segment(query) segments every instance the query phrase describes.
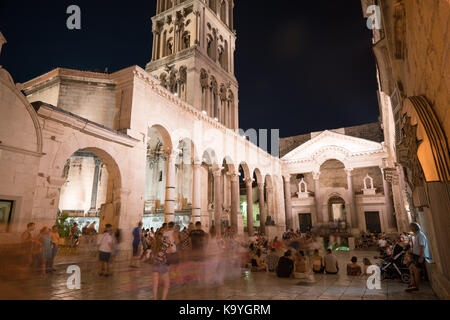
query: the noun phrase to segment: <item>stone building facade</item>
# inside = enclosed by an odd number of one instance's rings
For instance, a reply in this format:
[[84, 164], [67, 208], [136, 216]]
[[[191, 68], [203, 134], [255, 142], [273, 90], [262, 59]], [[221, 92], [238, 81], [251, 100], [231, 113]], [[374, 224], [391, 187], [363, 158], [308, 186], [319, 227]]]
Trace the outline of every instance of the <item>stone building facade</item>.
[[420, 223], [429, 239], [434, 263], [428, 264], [428, 273], [435, 291], [441, 298], [450, 299], [450, 185], [450, 166], [449, 141], [450, 131], [449, 60], [448, 56], [450, 3], [446, 1], [434, 0], [425, 1], [389, 0], [384, 1], [362, 0], [363, 15], [378, 25], [373, 34], [373, 45], [378, 72], [380, 111], [389, 156], [386, 160], [385, 174], [392, 183], [399, 210], [408, 210], [410, 221], [416, 221]]
[[291, 206], [291, 212], [287, 220], [293, 229], [307, 230], [313, 226], [327, 225], [331, 222], [338, 221], [344, 222], [349, 232], [358, 235], [361, 231], [370, 232], [384, 232], [388, 233], [397, 232], [397, 223], [393, 207], [392, 190], [382, 173], [384, 160], [388, 155], [385, 146], [379, 142], [382, 134], [381, 128], [379, 123], [314, 133], [293, 137], [281, 139], [280, 146], [283, 163], [283, 175], [285, 183], [285, 196]]

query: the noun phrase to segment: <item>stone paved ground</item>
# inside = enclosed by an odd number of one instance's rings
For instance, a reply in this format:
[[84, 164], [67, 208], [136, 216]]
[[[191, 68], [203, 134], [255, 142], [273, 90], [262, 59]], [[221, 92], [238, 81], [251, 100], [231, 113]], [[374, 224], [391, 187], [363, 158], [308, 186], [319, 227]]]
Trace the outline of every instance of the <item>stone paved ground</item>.
[[[370, 290], [366, 288], [366, 278], [345, 276], [345, 270], [341, 270], [341, 275], [315, 275], [315, 283], [309, 283], [294, 279], [279, 279], [273, 273], [242, 271], [241, 276], [227, 281], [221, 286], [208, 286], [192, 282], [182, 285], [177, 285], [171, 288], [169, 295], [169, 300], [367, 300], [424, 300], [437, 299], [428, 283], [424, 284], [420, 292], [410, 294], [403, 292], [406, 286], [398, 280], [388, 280], [382, 281], [382, 290]], [[49, 276], [45, 279], [38, 278], [24, 281], [0, 281], [0, 299], [73, 300], [146, 300], [153, 299], [151, 265], [144, 265], [139, 269], [128, 268], [128, 262], [116, 263], [113, 270], [114, 274], [109, 278], [100, 278], [96, 273], [96, 265], [90, 262], [80, 264], [82, 271], [82, 285], [81, 290], [67, 290], [66, 282], [69, 275], [65, 274], [66, 265], [59, 265], [55, 274]], [[346, 252], [337, 253], [341, 269], [345, 269], [344, 267], [352, 255], [357, 255], [360, 261], [365, 256], [373, 259], [374, 252], [365, 252], [357, 251], [352, 253]]]

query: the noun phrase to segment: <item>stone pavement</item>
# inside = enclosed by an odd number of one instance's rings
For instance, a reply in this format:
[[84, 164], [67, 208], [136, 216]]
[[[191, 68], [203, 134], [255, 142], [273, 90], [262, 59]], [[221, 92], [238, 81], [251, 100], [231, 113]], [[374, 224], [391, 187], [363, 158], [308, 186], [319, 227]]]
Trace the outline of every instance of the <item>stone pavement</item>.
[[[373, 260], [374, 252], [355, 251], [355, 252], [341, 252], [337, 253], [341, 270], [339, 275], [315, 275], [315, 283], [309, 283], [295, 279], [278, 279], [274, 273], [242, 271], [241, 275], [229, 280], [220, 286], [205, 285], [193, 281], [180, 285], [173, 286], [169, 293], [169, 300], [412, 300], [424, 300], [437, 299], [427, 282], [423, 284], [420, 292], [408, 294], [404, 292], [406, 285], [397, 280], [383, 280], [381, 290], [370, 290], [366, 288], [366, 277], [348, 277], [345, 273], [345, 265], [352, 255], [356, 255], [360, 262], [365, 255]], [[44, 279], [37, 277], [31, 280], [21, 281], [0, 281], [0, 299], [67, 300], [148, 300], [153, 299], [151, 266], [144, 263], [140, 269], [128, 268], [128, 261], [114, 263], [113, 276], [106, 278], [97, 276], [97, 264], [90, 262], [80, 263], [82, 281], [80, 290], [68, 290], [66, 283], [69, 275], [65, 273], [67, 265], [59, 265], [56, 272]]]

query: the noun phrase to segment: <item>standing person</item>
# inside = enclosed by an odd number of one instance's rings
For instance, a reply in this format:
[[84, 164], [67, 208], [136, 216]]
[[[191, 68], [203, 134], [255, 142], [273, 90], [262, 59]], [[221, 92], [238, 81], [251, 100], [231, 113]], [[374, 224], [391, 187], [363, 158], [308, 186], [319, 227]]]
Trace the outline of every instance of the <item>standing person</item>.
[[154, 300], [158, 300], [158, 290], [160, 277], [164, 284], [162, 300], [166, 300], [169, 291], [170, 283], [169, 272], [167, 262], [167, 251], [171, 245], [167, 241], [162, 232], [157, 232], [152, 248], [153, 262], [152, 266], [153, 278], [153, 290]]
[[138, 268], [137, 263], [140, 257], [140, 251], [139, 253], [140, 246], [142, 242], [143, 236], [142, 228], [143, 224], [142, 222], [139, 222], [137, 227], [133, 230], [132, 234], [133, 236], [133, 240], [132, 244], [133, 252], [132, 257], [130, 263], [130, 267], [134, 268]]
[[78, 245], [79, 237], [80, 229], [79, 231], [78, 225], [75, 221], [73, 224], [73, 225], [70, 230], [70, 235], [71, 243], [72, 247], [76, 247]]
[[339, 271], [339, 267], [338, 262], [336, 256], [333, 255], [331, 249], [327, 249], [327, 252], [324, 258], [323, 258], [325, 270], [326, 274], [337, 274]]
[[417, 223], [414, 222], [410, 224], [410, 229], [413, 234], [411, 238], [411, 245], [412, 261], [409, 266], [410, 273], [410, 277], [411, 281], [409, 287], [404, 291], [409, 292], [419, 291], [419, 287], [421, 275], [421, 272], [425, 272], [425, 262], [431, 258], [428, 242], [426, 235], [421, 231], [421, 226]]
[[191, 231], [189, 235], [191, 240], [192, 248], [193, 251], [195, 256], [200, 259], [202, 258], [205, 241], [206, 233], [202, 230], [202, 226], [200, 221], [197, 221], [195, 225], [195, 229]]
[[179, 237], [178, 232], [176, 232], [174, 228], [176, 223], [172, 222], [168, 222], [167, 228], [163, 233], [164, 238], [168, 242], [169, 246], [167, 250], [167, 263], [169, 266], [172, 265], [177, 265], [178, 263], [177, 245], [179, 242]]
[[40, 232], [40, 238], [42, 250], [41, 251], [41, 268], [42, 276], [46, 277], [45, 276], [46, 274], [49, 270], [47, 269], [49, 261], [52, 259], [52, 242], [49, 228], [45, 227], [43, 227]]
[[56, 256], [58, 249], [60, 238], [60, 236], [58, 230], [58, 226], [56, 225], [55, 224], [52, 228], [50, 235], [51, 236], [52, 246], [52, 258], [50, 261], [49, 267], [51, 271], [56, 271], [54, 268], [54, 260]]
[[97, 242], [99, 254], [99, 260], [100, 264], [99, 269], [99, 276], [109, 277], [109, 264], [111, 260], [111, 257], [115, 249], [116, 245], [116, 239], [114, 233], [113, 228], [111, 224], [107, 224], [105, 227], [105, 232], [98, 238]]
[[27, 224], [27, 229], [22, 233], [21, 238], [21, 239], [23, 250], [24, 255], [27, 257], [27, 261], [30, 266], [34, 266], [33, 255], [33, 248], [36, 244], [36, 242], [33, 236], [33, 232], [35, 231], [35, 223], [32, 222]]

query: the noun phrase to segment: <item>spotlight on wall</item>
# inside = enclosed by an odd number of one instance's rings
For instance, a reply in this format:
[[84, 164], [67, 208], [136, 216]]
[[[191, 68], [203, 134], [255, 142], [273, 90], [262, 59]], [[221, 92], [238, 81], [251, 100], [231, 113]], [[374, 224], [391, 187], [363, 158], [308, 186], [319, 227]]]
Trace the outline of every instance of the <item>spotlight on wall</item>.
[[205, 115], [207, 115], [207, 112], [204, 110], [201, 112]]
[[218, 118], [214, 118], [214, 120], [218, 122], [220, 120]]
[[178, 97], [178, 93], [175, 92], [174, 95], [176, 97]]

